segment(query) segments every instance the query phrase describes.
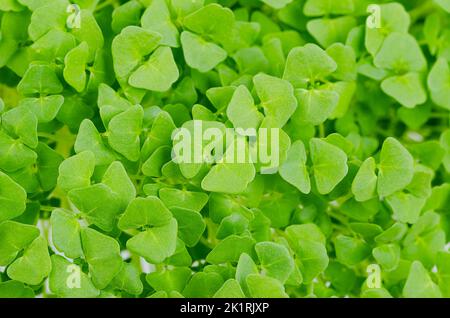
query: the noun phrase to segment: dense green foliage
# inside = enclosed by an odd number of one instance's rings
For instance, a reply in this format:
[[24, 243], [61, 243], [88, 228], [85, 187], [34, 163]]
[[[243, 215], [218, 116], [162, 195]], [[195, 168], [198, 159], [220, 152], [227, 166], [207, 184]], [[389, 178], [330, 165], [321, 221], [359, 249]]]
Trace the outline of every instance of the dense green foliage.
[[[82, 12], [71, 11], [68, 0], [0, 0], [0, 297], [257, 297], [450, 297], [450, 64], [450, 0], [400, 0], [396, 2], [367, 0], [75, 0]], [[194, 119], [221, 130], [228, 128], [280, 128], [280, 160], [269, 175], [259, 163], [176, 163], [171, 159], [172, 133], [181, 126], [191, 130]], [[381, 277], [378, 286], [372, 272], [367, 268], [378, 263]], [[372, 3], [378, 3], [371, 16], [367, 9]]]

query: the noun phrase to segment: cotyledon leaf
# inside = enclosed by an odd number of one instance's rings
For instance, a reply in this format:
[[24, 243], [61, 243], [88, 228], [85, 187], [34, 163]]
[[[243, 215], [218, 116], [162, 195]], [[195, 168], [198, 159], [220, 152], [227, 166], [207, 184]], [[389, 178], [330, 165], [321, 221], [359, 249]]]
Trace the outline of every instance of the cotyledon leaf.
[[27, 194], [23, 188], [9, 177], [8, 175], [0, 171], [0, 222], [16, 217], [20, 215], [25, 211]]
[[149, 262], [156, 264], [160, 264], [168, 257], [174, 254], [176, 248], [177, 228], [177, 221], [172, 218], [166, 225], [150, 228], [136, 235], [127, 241], [127, 248], [134, 253], [136, 253], [144, 258]]
[[114, 278], [118, 274], [122, 267], [122, 258], [120, 255], [120, 246], [116, 240], [91, 228], [83, 228], [81, 232], [81, 237], [83, 250], [86, 260], [89, 265], [89, 270], [94, 286], [100, 289], [105, 288]]
[[313, 166], [314, 179], [319, 193], [324, 194], [331, 192], [342, 179], [346, 176], [348, 171], [347, 160], [347, 155], [340, 148], [320, 139], [314, 138], [310, 140], [311, 158]]
[[169, 90], [174, 82], [178, 79], [179, 75], [178, 68], [176, 64], [170, 47], [159, 47], [151, 56], [147, 62], [146, 62], [130, 75], [129, 84], [134, 87], [141, 88], [153, 91], [163, 92]]
[[379, 171], [378, 174], [377, 190], [379, 195], [383, 197], [387, 196], [406, 187], [412, 180], [414, 172], [413, 163], [414, 165], [413, 158], [406, 148], [398, 141], [394, 138], [388, 137], [383, 144], [380, 156], [380, 162], [378, 166]]
[[43, 237], [39, 236], [26, 248], [23, 255], [8, 266], [7, 273], [9, 277], [15, 280], [23, 282], [30, 285], [36, 285], [40, 283], [50, 274], [51, 268], [51, 260], [48, 252], [47, 241]]

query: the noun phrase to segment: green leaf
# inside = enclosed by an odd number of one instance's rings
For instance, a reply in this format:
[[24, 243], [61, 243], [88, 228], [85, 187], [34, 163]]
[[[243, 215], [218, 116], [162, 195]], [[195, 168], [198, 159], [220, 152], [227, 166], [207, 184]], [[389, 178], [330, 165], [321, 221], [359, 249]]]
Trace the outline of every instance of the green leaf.
[[450, 109], [450, 98], [449, 94], [450, 88], [450, 70], [449, 63], [443, 58], [439, 58], [434, 65], [431, 70], [428, 76], [428, 87], [431, 92], [431, 97], [434, 102], [435, 103], [443, 108]]
[[122, 97], [117, 93], [113, 89], [104, 83], [100, 83], [98, 90], [98, 106], [100, 110], [100, 115], [106, 128], [112, 118], [116, 115], [126, 110], [133, 105], [126, 99]]
[[191, 266], [192, 262], [192, 258], [189, 253], [184, 243], [179, 239], [177, 239], [176, 248], [175, 253], [168, 258], [165, 262], [167, 265], [180, 266]]
[[161, 39], [161, 35], [136, 26], [128, 26], [122, 30], [120, 34], [115, 37], [112, 43], [112, 55], [114, 66], [114, 70], [118, 79], [121, 81], [127, 81], [129, 76], [140, 64], [144, 56], [148, 55], [156, 49]]
[[111, 27], [115, 33], [119, 33], [124, 28], [129, 25], [139, 25], [141, 18], [142, 11], [144, 7], [139, 1], [133, 0], [121, 5], [115, 8], [112, 14], [112, 18]]
[[161, 199], [168, 208], [177, 207], [189, 209], [198, 212], [200, 212], [206, 204], [208, 202], [209, 198], [207, 194], [200, 192], [195, 192], [184, 190], [180, 190], [173, 188], [163, 188], [159, 190], [159, 195]]
[[73, 189], [79, 188], [86, 187], [90, 184], [90, 179], [93, 174], [95, 166], [95, 157], [93, 153], [89, 151], [83, 151], [63, 161], [59, 167], [58, 186], [65, 191], [68, 192]]
[[118, 227], [123, 230], [132, 229], [137, 229], [148, 226], [160, 227], [169, 224], [172, 220], [172, 214], [158, 197], [150, 196], [146, 198], [139, 197], [132, 200], [129, 204], [124, 213], [120, 218], [118, 223]]
[[372, 288], [371, 289], [367, 289], [361, 293], [361, 298], [392, 298], [392, 296], [389, 292], [389, 291], [383, 288]]
[[316, 186], [320, 194], [326, 194], [331, 192], [343, 179], [347, 174], [348, 170], [346, 154], [339, 148], [322, 140], [313, 137], [310, 141], [311, 158], [313, 165], [313, 170]]
[[339, 93], [327, 86], [323, 86], [317, 89], [312, 89], [308, 90], [304, 89], [297, 89], [295, 93], [299, 106], [292, 119], [298, 122], [305, 122], [314, 125], [319, 125], [325, 122], [333, 113], [337, 107], [339, 102]]
[[434, 0], [434, 2], [435, 2], [440, 6], [447, 12], [450, 12], [450, 4], [448, 0]]
[[252, 163], [219, 163], [212, 168], [202, 181], [201, 183], [203, 190], [212, 192], [235, 193], [240, 193], [244, 191], [255, 176], [255, 169]]
[[176, 13], [177, 17], [184, 17], [189, 14], [203, 7], [204, 4], [204, 0], [193, 0], [189, 2], [187, 2], [183, 0], [172, 0], [171, 3], [172, 8], [175, 13]]
[[139, 137], [141, 133], [144, 114], [142, 107], [140, 105], [136, 105], [117, 115], [112, 118], [108, 125], [108, 142], [113, 149], [124, 156], [131, 161], [138, 161], [140, 154], [140, 139]]
[[33, 298], [36, 296], [35, 295], [32, 289], [24, 284], [20, 282], [12, 280], [8, 280], [10, 281], [1, 282], [0, 285], [0, 298]]
[[246, 278], [251, 274], [258, 274], [259, 272], [257, 266], [253, 260], [248, 254], [244, 253], [242, 253], [239, 258], [238, 263], [236, 269], [236, 273], [235, 277], [236, 279], [239, 283], [245, 293], [248, 294], [248, 287], [246, 282]]
[[176, 127], [170, 115], [167, 112], [163, 111], [157, 115], [152, 124], [151, 129], [142, 147], [141, 158], [147, 158], [158, 148], [162, 146], [172, 146], [172, 134]]
[[66, 54], [77, 45], [76, 38], [71, 34], [58, 29], [52, 29], [41, 37], [30, 46], [34, 59], [46, 61], [50, 63], [57, 59], [63, 61]]
[[262, 49], [258, 47], [251, 47], [249, 48], [244, 48], [240, 49], [235, 53], [234, 53], [232, 57], [236, 62], [238, 69], [241, 74], [249, 74], [254, 75], [261, 72], [266, 72], [268, 68], [268, 61]]
[[336, 43], [327, 48], [326, 53], [337, 63], [337, 68], [333, 75], [336, 79], [344, 81], [351, 81], [356, 79], [357, 68], [356, 59], [355, 53], [352, 47], [340, 43]]
[[57, 94], [62, 92], [63, 88], [53, 68], [46, 64], [34, 64], [29, 67], [21, 80], [18, 85], [17, 88], [20, 93], [24, 95], [43, 94]]
[[35, 163], [37, 158], [36, 153], [19, 141], [17, 141], [10, 137], [4, 132], [0, 130], [0, 168], [7, 172], [12, 172], [29, 166]]
[[208, 263], [215, 264], [219, 264], [228, 262], [232, 262], [237, 263], [241, 254], [243, 253], [252, 254], [253, 247], [255, 243], [253, 239], [249, 237], [243, 236], [231, 235], [226, 238], [217, 244], [211, 252], [207, 255], [206, 260]]
[[441, 290], [444, 297], [449, 297], [450, 293], [449, 283], [450, 281], [450, 254], [447, 252], [439, 252], [437, 258], [437, 265], [439, 282], [439, 286]]
[[361, 202], [369, 200], [375, 197], [376, 193], [377, 182], [376, 167], [376, 163], [373, 157], [369, 157], [363, 162], [358, 171], [352, 183], [352, 192], [355, 196], [355, 200]]
[[20, 215], [25, 211], [27, 195], [24, 189], [20, 185], [15, 182], [6, 174], [0, 171], [0, 222], [10, 219], [14, 218]]
[[441, 293], [438, 286], [433, 282], [429, 274], [420, 261], [414, 261], [411, 265], [408, 277], [404, 286], [403, 291], [403, 296], [407, 298], [438, 298], [443, 297]]
[[401, 107], [398, 111], [398, 116], [402, 122], [404, 122], [408, 127], [413, 129], [417, 129], [421, 127], [429, 120], [431, 113], [431, 104], [426, 104], [424, 105], [418, 106], [412, 109], [411, 108]]
[[57, 152], [43, 143], [39, 143], [36, 149], [38, 156], [37, 163], [38, 173], [38, 177], [42, 190], [47, 191], [53, 189], [56, 185], [59, 172], [58, 171], [60, 165], [63, 161], [63, 157]]
[[412, 180], [414, 172], [413, 164], [413, 158], [409, 152], [405, 149], [399, 141], [392, 137], [388, 137], [384, 142], [381, 150], [378, 176], [377, 188], [378, 194], [382, 197], [388, 196], [406, 187]]
[[93, 152], [95, 159], [95, 165], [106, 165], [111, 163], [115, 160], [115, 156], [113, 152], [105, 145], [101, 136], [93, 122], [88, 119], [86, 119], [81, 122], [75, 143], [74, 148], [76, 153], [78, 154], [85, 151]]
[[250, 297], [255, 298], [288, 298], [288, 296], [285, 292], [284, 286], [278, 280], [273, 278], [260, 275], [251, 274], [247, 276], [246, 282], [249, 290]]
[[272, 119], [274, 127], [283, 127], [294, 113], [297, 106], [297, 101], [295, 97], [292, 85], [286, 81], [278, 78], [263, 74], [258, 74], [253, 79], [256, 91], [261, 101], [261, 105], [264, 109], [265, 115]]
[[[260, 174], [275, 174], [279, 169], [281, 163], [285, 161], [287, 157], [289, 149], [291, 145], [291, 140], [288, 134], [283, 129], [279, 129], [277, 121], [272, 117], [266, 117], [261, 124], [259, 131], [256, 136], [256, 146], [251, 139], [249, 152], [250, 150], [252, 161], [255, 155], [256, 161], [255, 165]], [[258, 151], [258, 155], [256, 156], [256, 149]], [[237, 153], [241, 153], [239, 149]]]
[[226, 51], [219, 46], [211, 42], [206, 41], [201, 37], [193, 33], [187, 31], [183, 31], [181, 35], [181, 42], [185, 59], [187, 64], [191, 67], [200, 71], [204, 73], [209, 71], [213, 69], [220, 63], [226, 59], [227, 55]]
[[47, 241], [42, 237], [38, 237], [26, 248], [23, 255], [8, 266], [7, 273], [10, 278], [30, 285], [37, 285], [43, 281], [50, 273], [51, 269], [51, 260], [48, 252]]
[[30, 111], [24, 107], [16, 107], [4, 113], [3, 113], [1, 118], [3, 127], [9, 134], [18, 138], [24, 144], [31, 148], [36, 148], [38, 144], [38, 140], [37, 129], [38, 122], [36, 116]]
[[223, 284], [223, 278], [218, 274], [213, 272], [209, 273], [199, 272], [194, 274], [183, 291], [183, 295], [187, 298], [211, 298], [220, 288]]
[[226, 281], [225, 282], [219, 290], [215, 293], [213, 297], [216, 298], [234, 298], [232, 299], [239, 298], [245, 298], [245, 296], [238, 282], [234, 279], [230, 279]]
[[74, 259], [84, 256], [83, 254], [80, 235], [81, 227], [77, 219], [70, 213], [62, 209], [56, 209], [52, 211], [50, 220], [52, 231], [52, 241], [55, 246], [59, 251], [64, 253], [68, 257]]
[[166, 270], [159, 272], [153, 272], [146, 275], [146, 280], [151, 287], [157, 291], [164, 291], [168, 293], [173, 291], [182, 292], [192, 275], [192, 273], [190, 269], [186, 267], [180, 267]]
[[395, 244], [386, 244], [373, 248], [372, 253], [377, 262], [381, 265], [383, 269], [387, 271], [391, 271], [396, 269], [399, 263], [400, 259], [400, 253], [401, 251], [399, 246]]
[[229, 35], [229, 31], [233, 29], [234, 23], [234, 15], [232, 11], [217, 4], [211, 3], [184, 17], [183, 22], [183, 26], [192, 31], [203, 36], [207, 36], [218, 42], [224, 41]]
[[352, 231], [360, 235], [366, 241], [371, 243], [375, 237], [382, 233], [384, 231], [383, 230], [380, 226], [376, 224], [366, 223], [355, 222], [350, 224], [350, 229], [351, 227]]
[[86, 78], [87, 78], [85, 69], [86, 67], [89, 51], [88, 43], [82, 42], [81, 44], [69, 51], [65, 57], [64, 61], [65, 65], [63, 72], [64, 78], [69, 85], [73, 87], [76, 91], [81, 92], [85, 89], [86, 83]]
[[49, 31], [54, 28], [60, 29], [64, 29], [66, 23], [67, 17], [66, 9], [69, 4], [67, 0], [56, 0], [49, 3], [48, 2], [40, 6], [35, 8], [31, 17], [31, 22], [28, 29], [29, 31], [30, 38], [35, 41]]
[[122, 163], [118, 161], [114, 161], [108, 168], [105, 172], [102, 178], [102, 183], [109, 187], [117, 196], [121, 203], [121, 209], [125, 209], [128, 205], [136, 196], [136, 190], [135, 186], [128, 175]]
[[51, 291], [60, 297], [67, 298], [91, 298], [99, 296], [99, 290], [95, 288], [87, 274], [85, 274], [77, 264], [73, 264], [63, 257], [55, 254], [51, 256], [52, 270], [49, 276], [49, 286]]
[[248, 228], [249, 224], [248, 219], [244, 216], [238, 213], [235, 213], [223, 218], [217, 230], [216, 238], [223, 239], [233, 234], [238, 235], [242, 234]]
[[318, 227], [314, 224], [304, 224], [302, 225], [291, 225], [286, 228], [285, 232], [290, 245], [296, 255], [296, 259], [299, 263], [299, 268], [302, 274], [305, 283], [310, 283], [313, 279], [327, 268], [329, 260], [325, 244], [325, 237]]
[[68, 193], [68, 196], [72, 203], [79, 209], [83, 216], [89, 223], [97, 226], [101, 229], [108, 232], [112, 231], [117, 221], [116, 219], [121, 210], [121, 202], [118, 196], [107, 186], [102, 183], [80, 188], [75, 188]]
[[150, 156], [144, 163], [142, 166], [142, 171], [146, 176], [153, 177], [160, 177], [162, 168], [165, 164], [171, 160], [171, 154], [172, 152], [169, 146], [161, 146], [153, 152]]
[[256, 254], [258, 255], [262, 270], [266, 276], [276, 278], [283, 284], [285, 283], [293, 271], [295, 266], [294, 261], [287, 248], [283, 245], [271, 242], [260, 242], [255, 245]]
[[443, 132], [440, 138], [440, 144], [443, 149], [445, 149], [445, 156], [443, 159], [443, 164], [447, 172], [449, 172], [450, 170], [450, 130], [445, 130], [447, 131]]
[[347, 37], [347, 34], [355, 27], [357, 23], [354, 17], [350, 16], [343, 16], [335, 18], [330, 18], [314, 19], [309, 21], [306, 26], [308, 31], [316, 40], [322, 47], [326, 48], [335, 43], [338, 42], [344, 43]]
[[79, 28], [72, 28], [72, 33], [80, 43], [85, 42], [88, 44], [89, 52], [88, 61], [94, 60], [96, 51], [103, 47], [104, 41], [102, 31], [96, 20], [96, 19], [91, 11], [84, 9], [80, 11], [80, 18], [82, 22]]
[[376, 67], [398, 72], [419, 72], [424, 70], [427, 64], [424, 56], [415, 38], [408, 34], [404, 33], [394, 32], [387, 36], [375, 58], [374, 63]]
[[304, 194], [308, 194], [310, 192], [311, 188], [310, 180], [308, 171], [308, 167], [306, 166], [307, 158], [305, 147], [302, 141], [298, 140], [292, 144], [288, 154], [287, 158], [281, 166], [279, 172], [281, 177], [288, 182], [293, 185]]
[[159, 33], [162, 37], [160, 44], [169, 46], [174, 47], [179, 47], [179, 33], [177, 27], [173, 24], [171, 20], [171, 16], [166, 1], [162, 0], [156, 0], [151, 2], [150, 6], [148, 6], [141, 18], [141, 23], [143, 28], [151, 31]]
[[336, 254], [337, 258], [341, 263], [352, 266], [358, 264], [368, 257], [371, 251], [370, 246], [363, 241], [359, 239], [343, 235], [339, 235], [336, 239], [335, 244]]
[[421, 211], [425, 204], [425, 199], [417, 197], [408, 193], [398, 192], [386, 197], [386, 201], [392, 210], [393, 212], [393, 219], [400, 222], [413, 224], [416, 223], [420, 215]]
[[81, 235], [83, 249], [86, 260], [89, 265], [89, 270], [93, 284], [98, 288], [101, 289], [105, 288], [114, 278], [120, 271], [122, 267], [122, 259], [120, 255], [120, 247], [117, 241], [110, 237], [90, 228], [82, 228]]
[[427, 98], [426, 92], [421, 81], [419, 74], [414, 72], [415, 73], [408, 73], [404, 75], [391, 77], [386, 79], [381, 83], [381, 87], [384, 92], [388, 95], [392, 97], [405, 107], [409, 108], [413, 108], [418, 105], [422, 104], [426, 102]]
[[16, 257], [21, 250], [25, 248], [34, 240], [39, 236], [39, 231], [36, 227], [12, 221], [5, 221], [0, 224], [0, 266], [5, 266], [12, 262]]
[[165, 225], [158, 227], [154, 227], [138, 234], [127, 241], [127, 248], [132, 252], [144, 257], [149, 263], [160, 264], [168, 257], [174, 254], [176, 248], [177, 226], [177, 222], [175, 219], [171, 219], [171, 221]]
[[233, 124], [234, 127], [237, 128], [247, 129], [252, 128], [257, 129], [262, 121], [263, 116], [258, 110], [254, 103], [252, 95], [244, 85], [240, 85], [235, 91], [226, 111], [228, 118]]
[[339, 99], [338, 103], [330, 117], [331, 118], [341, 118], [345, 116], [353, 100], [357, 86], [356, 82], [348, 82], [340, 81], [329, 86], [334, 91], [339, 95]]
[[183, 208], [177, 207], [172, 207], [171, 211], [178, 224], [178, 235], [185, 244], [190, 247], [194, 246], [197, 244], [206, 228], [205, 222], [199, 212]]
[[394, 223], [394, 224], [376, 237], [375, 236], [375, 241], [379, 243], [384, 243], [395, 242], [399, 241], [403, 238], [406, 233], [408, 228], [406, 224], [400, 223]]
[[384, 41], [388, 35], [394, 32], [407, 33], [410, 25], [410, 17], [408, 13], [405, 9], [402, 4], [395, 2], [391, 3], [387, 3], [379, 5], [380, 11], [380, 27], [370, 27], [366, 24], [365, 37], [365, 46], [368, 52], [374, 56], [375, 56], [383, 44]]
[[117, 274], [112, 282], [113, 286], [130, 294], [135, 295], [140, 295], [143, 291], [143, 284], [140, 279], [140, 272], [134, 264], [124, 263], [120, 272]]
[[32, 112], [36, 117], [39, 123], [47, 123], [51, 121], [55, 118], [59, 111], [64, 101], [64, 97], [61, 95], [51, 95], [49, 96], [41, 96], [37, 98], [25, 98], [20, 101], [18, 108], [25, 108]]
[[418, 260], [422, 262], [425, 267], [430, 268], [435, 265], [437, 253], [444, 250], [446, 243], [445, 232], [440, 227], [441, 218], [439, 214], [431, 211], [428, 211], [421, 215], [416, 223], [410, 228], [403, 242], [402, 257], [411, 261]]
[[345, 14], [349, 14], [353, 13], [354, 7], [353, 1], [347, 0], [337, 2], [328, 0], [308, 0], [305, 5], [303, 11], [306, 16], [320, 16], [332, 14], [339, 15]]
[[179, 76], [179, 72], [173, 56], [172, 51], [169, 47], [159, 47], [151, 56], [147, 62], [146, 62], [130, 75], [129, 82], [131, 86], [148, 90], [162, 92], [169, 90], [174, 82], [176, 82]]

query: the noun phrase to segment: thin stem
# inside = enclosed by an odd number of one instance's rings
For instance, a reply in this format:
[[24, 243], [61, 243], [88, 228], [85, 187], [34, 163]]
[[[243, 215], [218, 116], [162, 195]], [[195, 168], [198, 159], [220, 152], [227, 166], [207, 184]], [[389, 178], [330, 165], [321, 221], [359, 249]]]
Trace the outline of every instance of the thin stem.
[[325, 138], [325, 130], [323, 122], [322, 124], [320, 124], [318, 128], [319, 128], [319, 134], [320, 138]]
[[42, 137], [48, 139], [52, 141], [59, 142], [58, 137], [57, 139], [54, 135], [43, 132], [38, 132], [38, 137]]
[[315, 296], [314, 291], [314, 284], [312, 281], [311, 283], [307, 285], [307, 296]]
[[341, 223], [345, 225], [349, 224], [348, 223], [347, 218], [346, 220], [345, 216], [340, 215], [337, 213], [332, 211], [328, 211], [327, 214], [331, 217], [337, 220]]
[[334, 229], [338, 230], [339, 233], [346, 233], [348, 232], [348, 228], [342, 225], [334, 223], [332, 226]]
[[431, 118], [440, 119], [450, 119], [450, 114], [448, 113], [433, 113], [432, 115], [431, 113]]
[[40, 205], [40, 210], [42, 211], [51, 212], [55, 209], [59, 207], [57, 207], [44, 205]]
[[428, 15], [436, 9], [436, 4], [432, 1], [426, 1], [421, 5], [410, 11], [409, 13], [411, 17], [411, 24], [414, 24], [415, 22]]
[[209, 240], [204, 237], [201, 237], [200, 240], [201, 243], [207, 247], [211, 249], [213, 249], [215, 246], [210, 242], [209, 241]]
[[97, 12], [101, 10], [110, 5], [113, 5], [115, 7], [119, 6], [117, 0], [107, 0], [97, 5], [95, 9], [95, 12]]

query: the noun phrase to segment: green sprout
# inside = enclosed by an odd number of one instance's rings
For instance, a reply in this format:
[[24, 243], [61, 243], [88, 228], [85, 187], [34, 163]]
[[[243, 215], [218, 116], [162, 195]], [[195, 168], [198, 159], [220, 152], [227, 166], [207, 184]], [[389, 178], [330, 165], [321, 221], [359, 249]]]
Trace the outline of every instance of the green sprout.
[[[171, 298], [190, 297], [243, 298], [363, 297], [378, 298], [450, 297], [450, 0], [342, 0], [0, 0], [0, 297], [77, 297]], [[196, 140], [199, 124], [203, 134]]]

